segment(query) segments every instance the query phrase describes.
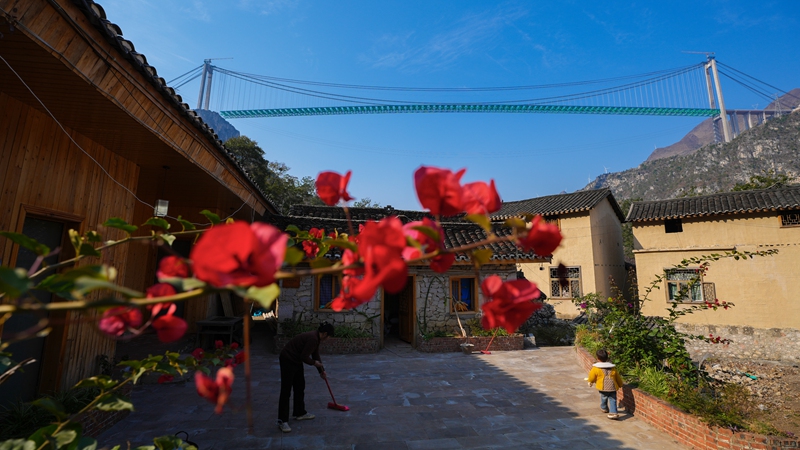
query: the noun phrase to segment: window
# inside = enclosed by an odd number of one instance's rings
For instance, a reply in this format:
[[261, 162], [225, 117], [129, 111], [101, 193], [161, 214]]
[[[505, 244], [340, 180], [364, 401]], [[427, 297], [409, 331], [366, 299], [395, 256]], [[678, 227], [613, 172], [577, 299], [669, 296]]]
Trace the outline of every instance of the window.
[[330, 309], [330, 302], [339, 295], [341, 287], [341, 275], [324, 274], [326, 275], [319, 275], [316, 280], [316, 289], [315, 293], [314, 306], [316, 310], [323, 309]]
[[668, 219], [664, 221], [665, 229], [665, 233], [677, 233], [682, 232], [682, 224], [681, 219]]
[[800, 226], [800, 211], [790, 211], [781, 213], [781, 226], [785, 227], [796, 226]]
[[451, 313], [456, 311], [461, 312], [468, 312], [477, 311], [476, 282], [476, 277], [455, 277], [450, 279], [451, 283], [451, 304], [450, 309]]
[[573, 298], [581, 296], [580, 269], [579, 267], [567, 267], [565, 277], [567, 281], [563, 286], [559, 280], [558, 267], [550, 267], [550, 273], [551, 295], [552, 298]]
[[666, 271], [667, 279], [667, 292], [669, 301], [694, 302], [699, 302], [703, 301], [704, 284], [701, 277], [696, 269], [670, 269]]

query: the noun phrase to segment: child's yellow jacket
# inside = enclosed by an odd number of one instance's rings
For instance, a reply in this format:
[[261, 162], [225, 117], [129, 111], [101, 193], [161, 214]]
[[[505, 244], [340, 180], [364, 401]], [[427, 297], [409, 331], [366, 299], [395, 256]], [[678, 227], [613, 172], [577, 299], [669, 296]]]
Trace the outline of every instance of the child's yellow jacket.
[[604, 392], [613, 392], [621, 388], [624, 382], [621, 376], [617, 371], [614, 364], [609, 362], [599, 362], [594, 364], [589, 373], [588, 380], [589, 384], [596, 383], [597, 390]]

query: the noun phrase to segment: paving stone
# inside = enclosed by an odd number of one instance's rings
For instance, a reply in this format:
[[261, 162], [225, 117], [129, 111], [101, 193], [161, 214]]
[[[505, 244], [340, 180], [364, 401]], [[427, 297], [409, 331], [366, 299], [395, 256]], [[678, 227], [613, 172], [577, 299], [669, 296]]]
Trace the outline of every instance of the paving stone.
[[136, 386], [131, 396], [137, 411], [98, 437], [101, 446], [152, 444], [152, 437], [184, 431], [203, 449], [262, 448], [333, 450], [344, 449], [477, 449], [481, 448], [526, 449], [678, 449], [683, 448], [667, 436], [633, 416], [625, 415], [621, 421], [611, 421], [598, 411], [599, 396], [594, 388], [587, 388], [583, 379], [586, 375], [578, 365], [572, 348], [558, 347], [478, 355], [417, 353], [408, 346], [392, 345], [376, 354], [356, 355], [322, 355], [337, 403], [351, 407], [345, 412], [326, 408], [331, 399], [324, 383], [313, 370], [306, 370], [306, 407], [317, 418], [309, 421], [290, 421], [292, 432], [283, 434], [276, 425], [279, 372], [276, 355], [266, 352], [266, 345], [254, 345], [252, 359], [253, 399], [254, 435], [247, 435], [243, 369], [237, 368], [232, 399], [222, 415], [213, 414], [214, 406], [197, 396], [193, 383]]

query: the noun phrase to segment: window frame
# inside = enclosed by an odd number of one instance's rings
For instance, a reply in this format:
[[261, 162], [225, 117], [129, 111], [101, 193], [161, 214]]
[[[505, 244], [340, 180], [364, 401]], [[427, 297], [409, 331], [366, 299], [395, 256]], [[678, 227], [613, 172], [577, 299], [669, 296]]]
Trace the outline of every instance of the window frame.
[[677, 233], [682, 233], [683, 231], [682, 222], [682, 218], [677, 218], [673, 219], [664, 219], [664, 228], [666, 234]]
[[[780, 225], [781, 228], [785, 228], [800, 227], [800, 210], [791, 210], [787, 211], [782, 211], [779, 213]], [[795, 216], [790, 219], [788, 216]]]
[[450, 276], [448, 285], [449, 293], [448, 310], [450, 314], [456, 314], [455, 307], [455, 298], [453, 290], [453, 282], [459, 282], [459, 290], [461, 287], [461, 280], [468, 279], [472, 280], [472, 303], [471, 308], [463, 311], [459, 310], [458, 313], [463, 314], [477, 313], [480, 308], [480, 297], [478, 293], [478, 279], [473, 275], [466, 275], [462, 276]]
[[320, 295], [321, 281], [324, 277], [330, 277], [338, 283], [338, 290], [334, 284], [331, 299], [324, 305], [328, 305], [341, 291], [342, 283], [342, 274], [322, 274], [314, 276], [314, 281], [313, 306], [314, 311], [336, 312], [332, 308], [322, 306]]
[[[558, 266], [550, 266], [548, 270], [550, 289], [549, 287], [550, 295], [549, 299], [570, 299], [582, 297], [583, 288], [582, 287], [582, 273], [581, 266], [566, 266], [567, 271], [572, 270], [577, 270], [577, 277], [567, 277], [567, 280], [570, 280], [569, 289], [570, 296], [562, 296], [563, 289], [559, 284], [559, 295], [553, 295], [553, 282], [559, 282], [557, 276], [554, 279], [552, 276], [555, 270], [557, 274]], [[574, 296], [573, 281], [577, 282], [578, 294]]]
[[[679, 303], [692, 304], [702, 303], [706, 301], [705, 296], [708, 291], [710, 285], [713, 290], [713, 283], [704, 282], [702, 274], [699, 268], [688, 267], [679, 269], [673, 268], [668, 268], [664, 269], [665, 275], [665, 291], [667, 302], [673, 303], [675, 302]], [[681, 279], [669, 280], [670, 273], [679, 273], [677, 272], [686, 273], [690, 272], [694, 275], [698, 275], [697, 280], [691, 286], [691, 278], [685, 280]], [[680, 298], [680, 294], [685, 291], [687, 293], [685, 297]], [[671, 289], [671, 285], [678, 285], [676, 290]], [[679, 295], [675, 299], [673, 292]], [[695, 299], [695, 294], [699, 294], [699, 298]]]

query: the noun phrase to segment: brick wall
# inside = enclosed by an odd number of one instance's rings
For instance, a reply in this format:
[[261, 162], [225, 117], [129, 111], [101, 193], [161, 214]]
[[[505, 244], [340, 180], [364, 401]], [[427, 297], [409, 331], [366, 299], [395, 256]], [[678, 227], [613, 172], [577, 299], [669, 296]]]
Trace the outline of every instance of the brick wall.
[[[472, 337], [468, 338], [448, 337], [436, 337], [426, 340], [419, 336], [417, 350], [421, 352], [430, 353], [458, 352], [462, 351], [460, 345], [467, 342], [473, 344], [473, 348], [475, 352], [486, 349], [492, 337]], [[524, 347], [524, 340], [522, 335], [514, 335], [510, 336], [496, 336], [492, 342], [489, 351], [499, 351], [522, 350]]]
[[[714, 426], [709, 426], [693, 415], [686, 413], [667, 403], [640, 390], [625, 385], [622, 390], [622, 394], [620, 402], [628, 412], [670, 435], [682, 444], [692, 449], [707, 450], [727, 449], [734, 450], [763, 450], [796, 449], [800, 448], [800, 440], [755, 434], [746, 432], [734, 432], [730, 430]], [[595, 360], [585, 349], [576, 346], [576, 355], [579, 363], [588, 372]]]
[[[379, 349], [379, 342], [377, 338], [337, 338], [333, 337], [325, 340], [320, 346], [320, 354], [347, 354], [376, 353]], [[279, 335], [275, 337], [275, 352], [279, 353], [290, 339], [282, 335]]]
[[[76, 421], [80, 423], [83, 429], [82, 434], [85, 436], [96, 437], [109, 428], [122, 420], [129, 415], [130, 411], [109, 411], [91, 410], [76, 418]], [[129, 383], [120, 388], [119, 394], [130, 399], [132, 389], [132, 385]]]

